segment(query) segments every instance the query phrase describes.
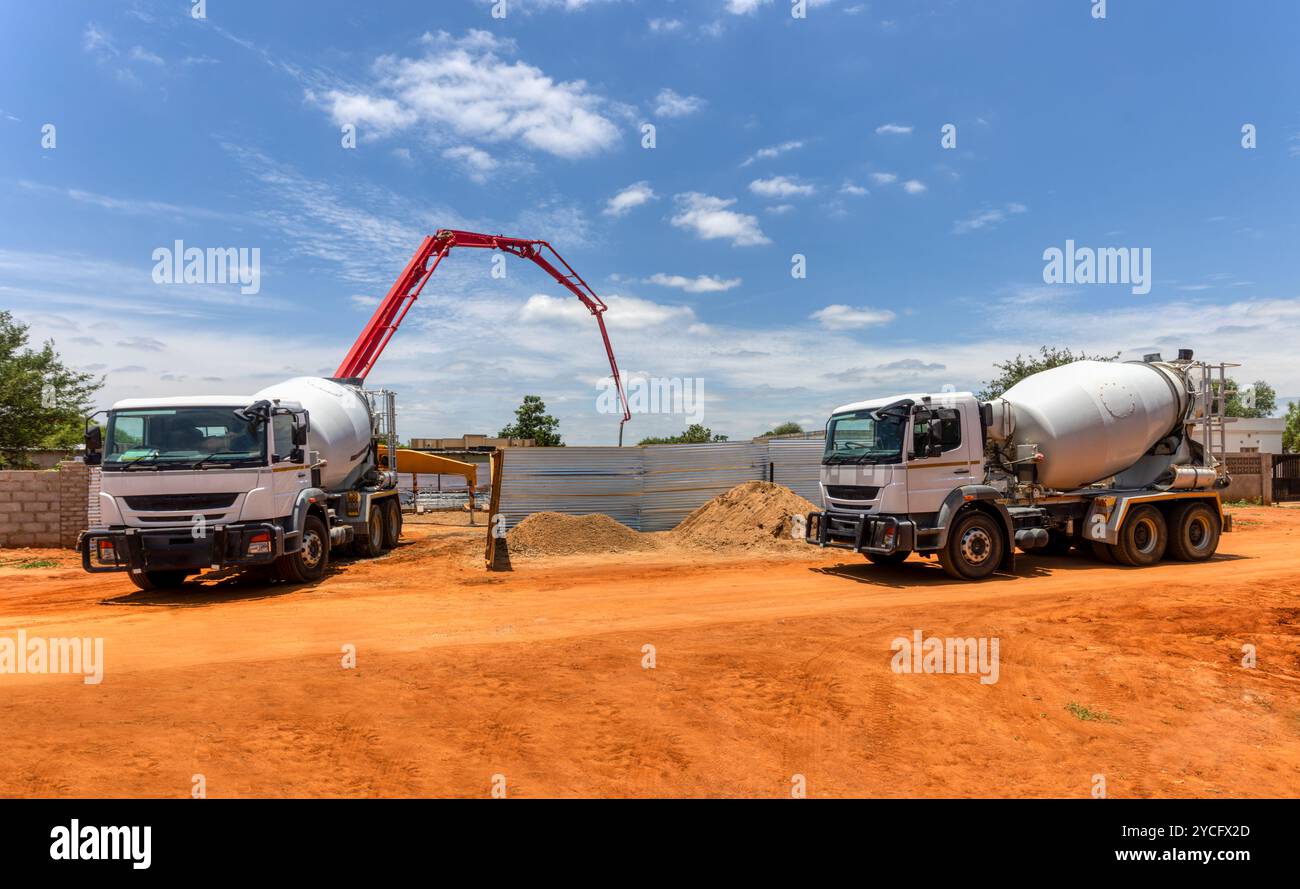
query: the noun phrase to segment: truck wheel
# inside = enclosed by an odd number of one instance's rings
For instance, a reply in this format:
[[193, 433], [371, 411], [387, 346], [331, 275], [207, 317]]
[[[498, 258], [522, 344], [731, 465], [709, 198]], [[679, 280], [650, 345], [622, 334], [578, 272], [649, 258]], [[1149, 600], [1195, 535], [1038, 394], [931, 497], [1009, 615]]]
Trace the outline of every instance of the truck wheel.
[[373, 558], [382, 554], [385, 549], [385, 523], [384, 518], [385, 510], [382, 503], [373, 503], [370, 508], [366, 525], [362, 532], [355, 537], [353, 544], [354, 553], [361, 558]]
[[385, 524], [385, 549], [392, 549], [397, 546], [402, 530], [402, 515], [400, 502], [395, 496], [384, 501], [386, 509]]
[[291, 583], [307, 583], [317, 581], [323, 576], [328, 565], [330, 544], [328, 533], [322, 520], [314, 515], [307, 515], [302, 535], [302, 546], [298, 551], [281, 556], [275, 563], [281, 580]]
[[171, 571], [145, 571], [141, 573], [129, 572], [129, 578], [138, 589], [145, 591], [161, 589], [173, 589], [182, 585], [189, 573], [181, 570], [173, 570]]
[[984, 579], [996, 570], [1002, 559], [1005, 543], [1002, 530], [993, 518], [980, 511], [971, 511], [959, 517], [951, 528], [946, 545], [938, 552], [939, 560], [946, 573], [957, 579], [970, 580]]
[[1125, 517], [1124, 524], [1118, 535], [1118, 541], [1113, 550], [1117, 562], [1124, 565], [1139, 567], [1151, 565], [1163, 559], [1168, 541], [1167, 526], [1163, 515], [1157, 507], [1145, 505], [1137, 508]]
[[1203, 561], [1209, 558], [1216, 552], [1221, 533], [1220, 518], [1210, 506], [1201, 502], [1179, 504], [1171, 512], [1169, 523], [1170, 527], [1167, 554], [1172, 558], [1184, 561]]
[[910, 551], [899, 550], [889, 554], [873, 553], [865, 553], [868, 560], [875, 564], [891, 566], [900, 564], [904, 562], [910, 554]]

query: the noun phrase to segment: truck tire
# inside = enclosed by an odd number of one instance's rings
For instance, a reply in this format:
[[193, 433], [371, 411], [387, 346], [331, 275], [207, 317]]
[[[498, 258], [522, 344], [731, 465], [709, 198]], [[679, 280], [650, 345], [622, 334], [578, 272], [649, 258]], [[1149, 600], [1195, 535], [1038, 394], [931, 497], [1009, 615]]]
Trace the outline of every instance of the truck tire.
[[1154, 564], [1163, 558], [1168, 542], [1167, 526], [1163, 515], [1157, 507], [1144, 505], [1136, 508], [1126, 516], [1118, 534], [1118, 542], [1113, 548], [1114, 557], [1119, 564], [1136, 567], [1142, 567]]
[[371, 503], [366, 526], [354, 538], [353, 551], [359, 558], [373, 558], [383, 554], [385, 550], [385, 515], [386, 511], [382, 502]]
[[946, 573], [957, 579], [968, 580], [977, 580], [986, 578], [996, 571], [1002, 560], [1006, 544], [1002, 529], [995, 520], [984, 512], [973, 510], [958, 516], [949, 533], [946, 545], [938, 551], [939, 560]]
[[889, 554], [875, 553], [866, 553], [866, 558], [874, 564], [890, 566], [898, 565], [904, 562], [910, 554], [910, 551], [899, 550]]
[[1205, 561], [1215, 554], [1220, 537], [1221, 525], [1219, 516], [1208, 504], [1201, 502], [1192, 502], [1177, 505], [1170, 513], [1167, 555], [1171, 558], [1183, 561]]
[[290, 583], [309, 583], [319, 580], [324, 574], [328, 566], [330, 547], [330, 538], [323, 521], [317, 515], [308, 515], [305, 521], [302, 537], [302, 547], [296, 552], [282, 555], [275, 563], [279, 577], [282, 581]]
[[400, 503], [397, 497], [391, 497], [384, 501], [386, 513], [385, 518], [385, 549], [392, 549], [396, 547], [400, 538], [402, 529], [402, 515]]
[[129, 572], [129, 578], [138, 589], [146, 591], [177, 588], [183, 584], [189, 573], [182, 570], [172, 570], [170, 571], [145, 571], [141, 573]]

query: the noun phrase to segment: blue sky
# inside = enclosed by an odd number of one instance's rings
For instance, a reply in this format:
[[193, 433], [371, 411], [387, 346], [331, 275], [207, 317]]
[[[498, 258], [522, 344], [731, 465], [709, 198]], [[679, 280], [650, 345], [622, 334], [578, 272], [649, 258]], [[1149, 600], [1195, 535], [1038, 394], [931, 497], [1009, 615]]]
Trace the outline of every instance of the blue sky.
[[[611, 306], [606, 321], [627, 373], [703, 380], [705, 424], [739, 439], [791, 418], [817, 427], [835, 405], [889, 392], [978, 388], [996, 361], [1047, 343], [1132, 356], [1190, 345], [1201, 357], [1242, 362], [1239, 379], [1269, 379], [1283, 396], [1299, 396], [1296, 197], [1300, 159], [1300, 9], [1288, 1], [1238, 5], [1109, 0], [1104, 20], [1092, 17], [1093, 0], [980, 2], [813, 2], [798, 21], [786, 0], [698, 0], [679, 2], [508, 0], [506, 18], [493, 18], [493, 2], [275, 4], [210, 0], [200, 21], [188, 1], [3, 5], [0, 23], [0, 302], [76, 363], [108, 375], [101, 401], [152, 394], [249, 392], [294, 373], [331, 373], [423, 235], [447, 226], [550, 240]], [[445, 262], [368, 381], [399, 390], [403, 437], [498, 431], [524, 393], [542, 394], [571, 443], [613, 443], [617, 420], [595, 411], [605, 361], [594, 324], [579, 305], [528, 264], [511, 259], [505, 280], [491, 278], [489, 255], [461, 250]], [[1120, 285], [1045, 285], [1043, 251], [1071, 240], [1082, 246], [1151, 249], [1151, 293]], [[188, 246], [259, 248], [261, 280], [256, 294], [229, 284], [155, 284], [153, 251], [179, 240]], [[635, 417], [629, 437], [680, 431], [681, 414]], [[806, 256], [807, 278], [791, 277], [793, 254]], [[342, 147], [342, 125], [356, 126], [356, 149]], [[1242, 147], [1242, 125], [1255, 126], [1257, 148]], [[655, 148], [641, 147], [644, 123], [655, 125]], [[944, 124], [956, 126], [956, 148], [941, 145]], [[54, 124], [55, 147], [42, 147], [44, 125]]]

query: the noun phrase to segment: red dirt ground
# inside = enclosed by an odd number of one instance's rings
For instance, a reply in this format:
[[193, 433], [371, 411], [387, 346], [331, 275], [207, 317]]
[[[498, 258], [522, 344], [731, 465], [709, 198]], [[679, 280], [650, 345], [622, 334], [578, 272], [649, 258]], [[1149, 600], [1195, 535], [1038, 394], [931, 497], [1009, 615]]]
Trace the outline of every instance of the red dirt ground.
[[[0, 796], [187, 796], [195, 773], [205, 775], [209, 796], [487, 796], [499, 774], [510, 796], [789, 796], [793, 775], [805, 776], [808, 796], [1088, 796], [1099, 773], [1112, 797], [1300, 796], [1300, 509], [1241, 508], [1214, 561], [1129, 570], [1078, 557], [1022, 557], [1018, 573], [975, 585], [950, 581], [934, 563], [918, 559], [887, 569], [846, 553], [798, 549], [791, 555], [654, 551], [613, 556], [514, 560], [513, 571], [487, 574], [481, 567], [482, 529], [408, 516], [407, 538], [395, 552], [375, 561], [339, 561], [323, 582], [307, 587], [267, 586], [237, 578], [207, 579], [167, 593], [139, 593], [122, 576], [86, 576], [69, 552], [0, 550], [0, 635], [103, 637], [106, 663], [103, 684], [86, 686], [78, 676], [0, 675]], [[1001, 643], [1000, 680], [985, 686], [973, 675], [899, 675], [890, 670], [890, 641], [917, 629], [929, 636], [997, 636]], [[357, 669], [340, 667], [345, 644], [356, 645]], [[1245, 643], [1257, 646], [1258, 667], [1241, 666]], [[1073, 703], [1106, 718], [1084, 721], [1066, 708]], [[644, 645], [654, 645], [656, 667], [642, 669]], [[17, 567], [43, 558], [56, 567]]]

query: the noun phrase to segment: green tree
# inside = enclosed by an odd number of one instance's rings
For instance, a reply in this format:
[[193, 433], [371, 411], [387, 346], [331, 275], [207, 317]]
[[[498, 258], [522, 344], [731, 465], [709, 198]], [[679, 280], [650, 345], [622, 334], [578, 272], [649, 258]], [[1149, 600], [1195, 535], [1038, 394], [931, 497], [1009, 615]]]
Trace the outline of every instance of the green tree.
[[985, 388], [976, 394], [980, 401], [986, 401], [998, 398], [1007, 390], [1025, 378], [1033, 374], [1059, 366], [1082, 360], [1113, 361], [1120, 357], [1118, 352], [1113, 355], [1089, 355], [1083, 352], [1074, 353], [1071, 349], [1041, 346], [1037, 355], [1024, 356], [1017, 354], [1014, 359], [1001, 363], [995, 362], [993, 366], [1001, 372], [994, 380], [985, 381]]
[[1283, 436], [1283, 447], [1284, 451], [1292, 453], [1300, 452], [1300, 401], [1291, 401], [1288, 406], [1285, 416], [1285, 424]]
[[781, 424], [763, 434], [766, 436], [772, 436], [802, 433], [804, 431], [801, 425], [796, 422], [790, 421]]
[[720, 442], [728, 441], [728, 436], [713, 433], [712, 430], [700, 424], [691, 424], [681, 435], [666, 437], [652, 437], [643, 439], [637, 444], [642, 445], [665, 444], [686, 444]]
[[[1260, 380], [1253, 383], [1251, 392], [1241, 389], [1235, 380], [1227, 377], [1226, 381], [1227, 398], [1224, 408], [1226, 416], [1242, 418], [1262, 418], [1271, 416], [1276, 409], [1276, 391], [1267, 382]], [[1215, 382], [1213, 387], [1217, 393], [1218, 386]]]
[[559, 421], [545, 412], [546, 407], [540, 396], [526, 395], [521, 404], [515, 411], [516, 422], [501, 429], [498, 437], [533, 439], [537, 446], [550, 447], [563, 447], [563, 441], [558, 431]]
[[54, 349], [53, 341], [46, 341], [39, 351], [28, 347], [28, 327], [15, 320], [9, 312], [0, 310], [0, 466], [23, 467], [30, 465], [24, 449], [41, 447], [60, 448], [72, 447], [82, 440], [86, 416], [92, 411], [91, 398], [102, 385], [103, 379], [68, 368]]

